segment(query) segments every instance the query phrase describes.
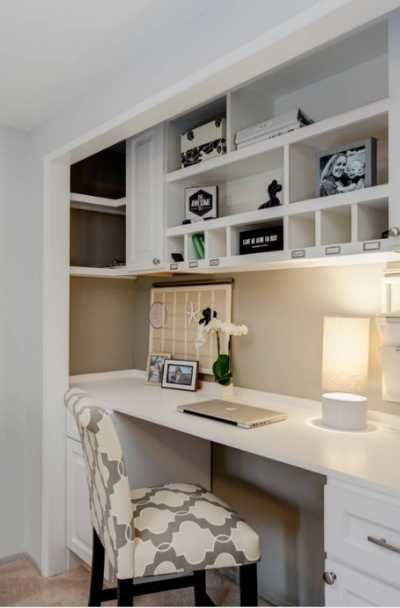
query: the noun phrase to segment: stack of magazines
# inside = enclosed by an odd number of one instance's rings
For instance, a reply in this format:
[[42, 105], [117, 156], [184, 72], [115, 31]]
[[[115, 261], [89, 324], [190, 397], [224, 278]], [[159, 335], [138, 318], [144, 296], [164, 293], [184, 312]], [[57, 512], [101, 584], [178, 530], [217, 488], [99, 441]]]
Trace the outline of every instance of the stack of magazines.
[[313, 122], [301, 109], [297, 109], [277, 117], [268, 120], [237, 132], [235, 140], [237, 150], [266, 140], [313, 123]]

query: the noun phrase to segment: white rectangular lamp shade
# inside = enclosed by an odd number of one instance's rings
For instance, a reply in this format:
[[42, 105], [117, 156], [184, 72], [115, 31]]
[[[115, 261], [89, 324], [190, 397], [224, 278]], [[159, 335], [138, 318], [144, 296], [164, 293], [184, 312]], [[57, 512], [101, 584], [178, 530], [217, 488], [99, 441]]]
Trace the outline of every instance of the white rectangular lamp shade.
[[366, 318], [338, 317], [325, 317], [324, 322], [322, 376], [323, 397], [322, 402], [322, 414], [324, 425], [343, 430], [360, 430], [366, 428], [368, 402], [366, 397], [361, 396], [367, 391], [368, 375], [370, 319]]

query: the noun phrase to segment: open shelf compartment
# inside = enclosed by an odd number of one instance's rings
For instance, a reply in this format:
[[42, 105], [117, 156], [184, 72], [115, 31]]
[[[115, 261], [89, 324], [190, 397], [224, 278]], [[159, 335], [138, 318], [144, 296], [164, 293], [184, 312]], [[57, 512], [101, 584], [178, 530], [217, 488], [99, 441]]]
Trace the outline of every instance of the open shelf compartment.
[[300, 249], [312, 247], [316, 246], [316, 216], [314, 212], [310, 212], [308, 213], [302, 213], [289, 216], [288, 221], [288, 245], [289, 249]]
[[[181, 169], [181, 158], [180, 139], [183, 134], [189, 131], [218, 118], [226, 118], [227, 114], [226, 103], [226, 96], [222, 96], [181, 115], [178, 116], [169, 122], [168, 129], [168, 160], [167, 167], [169, 172]], [[195, 167], [203, 163], [198, 163]]]
[[325, 246], [328, 245], [335, 245], [349, 243], [352, 241], [352, 209], [350, 205], [321, 210], [320, 215], [320, 244]]

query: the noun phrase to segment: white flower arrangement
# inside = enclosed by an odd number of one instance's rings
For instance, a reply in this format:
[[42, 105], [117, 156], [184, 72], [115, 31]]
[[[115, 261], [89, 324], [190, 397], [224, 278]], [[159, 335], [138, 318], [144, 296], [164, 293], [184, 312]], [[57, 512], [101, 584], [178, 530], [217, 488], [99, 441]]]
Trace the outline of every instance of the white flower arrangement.
[[224, 322], [219, 319], [214, 318], [205, 326], [200, 326], [206, 334], [212, 333], [219, 332], [228, 336], [238, 336], [245, 335], [249, 332], [247, 326], [243, 325], [236, 325], [232, 323], [228, 322]]
[[248, 327], [245, 325], [236, 325], [230, 322], [224, 322], [217, 318], [213, 318], [207, 325], [198, 325], [198, 331], [195, 343], [198, 352], [206, 342], [209, 335], [215, 333], [217, 338], [218, 350], [220, 346], [220, 338], [225, 335], [227, 344], [229, 350], [231, 336], [242, 336], [248, 334]]

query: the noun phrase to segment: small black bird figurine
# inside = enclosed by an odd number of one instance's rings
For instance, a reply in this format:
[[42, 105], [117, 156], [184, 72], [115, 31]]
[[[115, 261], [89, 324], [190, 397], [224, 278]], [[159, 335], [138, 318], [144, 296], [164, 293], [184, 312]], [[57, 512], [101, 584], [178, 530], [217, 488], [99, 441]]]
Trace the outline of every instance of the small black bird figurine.
[[274, 179], [268, 186], [268, 190], [269, 200], [259, 206], [258, 209], [263, 209], [278, 206], [280, 205], [280, 200], [277, 196], [277, 192], [278, 193], [282, 191], [282, 185], [278, 183], [278, 181]]

